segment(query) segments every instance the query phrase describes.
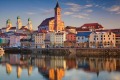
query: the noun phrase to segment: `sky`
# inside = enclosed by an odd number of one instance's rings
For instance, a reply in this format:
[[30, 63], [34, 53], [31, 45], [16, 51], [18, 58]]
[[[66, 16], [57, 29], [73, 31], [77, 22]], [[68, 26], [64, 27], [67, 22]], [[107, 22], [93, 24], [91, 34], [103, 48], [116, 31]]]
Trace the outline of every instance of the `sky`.
[[[64, 22], [66, 27], [67, 26], [72, 26], [79, 27], [86, 23], [98, 23], [100, 24], [107, 29], [112, 28], [120, 28], [120, 0], [58, 0], [60, 6], [62, 10], [62, 19]], [[56, 4], [57, 0], [0, 0], [0, 28], [5, 27], [6, 25], [6, 20], [9, 19], [12, 21], [12, 25], [15, 26], [16, 26], [17, 18], [17, 16], [21, 16], [20, 17], [24, 26], [27, 25], [27, 21], [29, 17], [32, 21], [34, 31], [35, 30], [37, 30], [39, 25], [41, 24], [41, 22], [47, 18], [53, 17], [54, 15], [54, 8]]]

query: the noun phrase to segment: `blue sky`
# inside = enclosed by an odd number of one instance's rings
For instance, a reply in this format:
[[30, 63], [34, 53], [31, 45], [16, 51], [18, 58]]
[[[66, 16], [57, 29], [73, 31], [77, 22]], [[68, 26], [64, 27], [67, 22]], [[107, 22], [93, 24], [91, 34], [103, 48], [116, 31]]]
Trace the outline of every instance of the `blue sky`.
[[[58, 0], [60, 5], [62, 9], [62, 19], [65, 23], [65, 26], [72, 26], [79, 27], [86, 23], [99, 23], [105, 27], [106, 28], [120, 28], [120, 0]], [[37, 29], [38, 26], [44, 19], [55, 16], [54, 15], [54, 9], [57, 0], [0, 0], [0, 28], [5, 27], [6, 25], [6, 21], [7, 19], [11, 19], [13, 26], [16, 26], [17, 15], [18, 17], [19, 15], [22, 21], [23, 25], [27, 25], [27, 19], [30, 18], [31, 18], [33, 24], [33, 28], [36, 29]]]

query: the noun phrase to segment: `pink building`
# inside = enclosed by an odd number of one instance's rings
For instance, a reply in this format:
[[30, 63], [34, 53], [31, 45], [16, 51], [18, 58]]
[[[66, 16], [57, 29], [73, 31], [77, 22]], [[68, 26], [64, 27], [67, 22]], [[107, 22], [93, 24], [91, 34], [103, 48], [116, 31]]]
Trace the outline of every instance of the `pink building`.
[[72, 33], [68, 33], [66, 36], [66, 41], [72, 41], [70, 42], [76, 41], [76, 34]]

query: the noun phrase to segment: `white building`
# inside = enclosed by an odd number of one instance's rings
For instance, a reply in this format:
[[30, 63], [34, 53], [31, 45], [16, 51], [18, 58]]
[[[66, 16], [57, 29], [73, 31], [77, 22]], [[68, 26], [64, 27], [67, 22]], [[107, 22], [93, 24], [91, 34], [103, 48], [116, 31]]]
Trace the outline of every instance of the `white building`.
[[35, 47], [38, 48], [45, 48], [45, 44], [44, 40], [45, 40], [46, 33], [37, 33], [35, 36]]
[[115, 47], [115, 42], [116, 44], [115, 39], [115, 34], [109, 31], [105, 32], [92, 32], [89, 37], [89, 47], [93, 48], [97, 48], [108, 47]]
[[50, 32], [50, 41], [51, 47], [63, 47], [64, 45], [64, 41], [66, 41], [66, 33], [64, 32]]
[[19, 41], [23, 38], [26, 38], [26, 35], [24, 34], [19, 33], [15, 33], [15, 34], [10, 36], [10, 45], [8, 46], [12, 47], [16, 47], [21, 46], [21, 42]]

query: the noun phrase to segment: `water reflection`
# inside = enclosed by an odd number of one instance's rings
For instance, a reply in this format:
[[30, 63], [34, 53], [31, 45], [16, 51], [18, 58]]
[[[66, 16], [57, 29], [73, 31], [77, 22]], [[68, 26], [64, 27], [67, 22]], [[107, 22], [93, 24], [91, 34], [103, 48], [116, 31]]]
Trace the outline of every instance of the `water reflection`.
[[[6, 73], [9, 75], [13, 76], [14, 70], [16, 67], [16, 78], [22, 78], [20, 77], [24, 76], [25, 80], [27, 79], [25, 75], [26, 73], [29, 77], [30, 78], [34, 79], [36, 75], [33, 74], [39, 74], [40, 75], [44, 77], [40, 79], [43, 80], [47, 80], [45, 79], [54, 80], [102, 80], [103, 77], [106, 77], [106, 75], [111, 76], [111, 74], [109, 74], [110, 73], [113, 73], [113, 75], [116, 74], [112, 72], [114, 72], [118, 73], [120, 76], [120, 59], [118, 58], [88, 58], [84, 57], [78, 58], [68, 58], [61, 56], [43, 56], [39, 55], [35, 57], [31, 57], [31, 55], [27, 55], [13, 54], [7, 54], [1, 58], [0, 67], [3, 66], [2, 68], [3, 68], [5, 63], [6, 68]], [[35, 69], [37, 68], [38, 73], [36, 73]], [[89, 79], [84, 78], [86, 75]], [[94, 77], [89, 77], [91, 75]], [[93, 76], [93, 73], [96, 74]], [[35, 76], [33, 78], [32, 74], [33, 75]], [[107, 71], [108, 73], [107, 75], [106, 73]], [[27, 71], [27, 73], [24, 72]], [[106, 74], [104, 75], [103, 75], [101, 74]], [[105, 78], [108, 79], [108, 78], [109, 77]], [[115, 79], [118, 80], [120, 79]], [[22, 75], [23, 73], [24, 75]], [[116, 77], [118, 77], [117, 75]], [[104, 73], [101, 73], [102, 72]]]

